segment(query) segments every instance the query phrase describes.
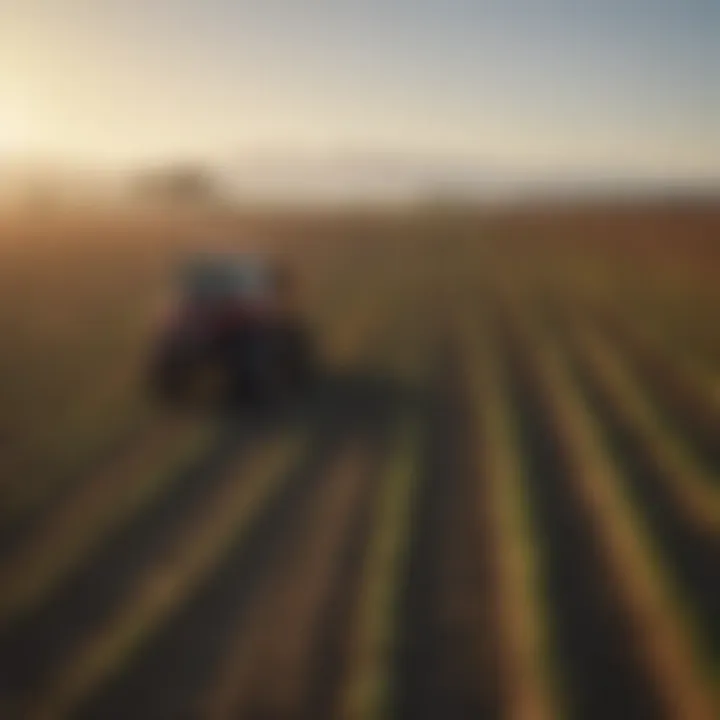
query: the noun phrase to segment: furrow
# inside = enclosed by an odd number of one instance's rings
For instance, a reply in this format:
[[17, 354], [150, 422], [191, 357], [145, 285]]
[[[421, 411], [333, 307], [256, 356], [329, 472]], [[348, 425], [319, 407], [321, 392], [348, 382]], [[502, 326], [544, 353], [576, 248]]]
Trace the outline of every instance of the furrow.
[[279, 491], [290, 470], [298, 461], [308, 439], [301, 434], [291, 433], [276, 444], [272, 443], [255, 457], [243, 480], [226, 484], [202, 508], [199, 516], [194, 519], [193, 528], [169, 548], [163, 562], [154, 566], [137, 579], [124, 602], [106, 619], [98, 630], [81, 642], [31, 703], [26, 715], [31, 718], [53, 718], [66, 717], [121, 668], [160, 625], [165, 622], [211, 574], [233, 543], [246, 533], [251, 523], [273, 495]]
[[720, 533], [720, 481], [700, 464], [681, 439], [667, 427], [642, 392], [617, 352], [595, 332], [588, 328], [578, 326], [574, 334], [582, 358], [611, 400], [618, 416], [626, 427], [641, 441], [648, 456], [656, 466], [678, 505], [686, 515], [688, 522], [693, 523], [709, 535]]
[[587, 511], [586, 517], [593, 529], [612, 580], [612, 595], [616, 597], [630, 623], [627, 629], [633, 641], [633, 651], [644, 668], [660, 704], [655, 712], [669, 718], [711, 719], [716, 716], [718, 708], [710, 684], [692, 641], [692, 635], [674, 596], [664, 579], [642, 521], [624, 493], [624, 481], [610, 452], [603, 442], [603, 436], [592, 411], [575, 385], [564, 358], [546, 337], [534, 331], [530, 323], [516, 314], [515, 319], [524, 341], [522, 345], [531, 358], [541, 391], [552, 414], [552, 421], [572, 475], [574, 488]]

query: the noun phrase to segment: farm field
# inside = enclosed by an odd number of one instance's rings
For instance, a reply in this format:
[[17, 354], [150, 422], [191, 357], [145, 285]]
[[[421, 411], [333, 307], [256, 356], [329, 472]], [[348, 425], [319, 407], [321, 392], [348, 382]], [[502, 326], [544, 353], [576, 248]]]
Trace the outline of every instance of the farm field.
[[[485, 210], [435, 209], [189, 216], [90, 213], [0, 220], [0, 718], [338, 720], [507, 718], [513, 720], [712, 719], [720, 715], [720, 211], [710, 205], [629, 205]], [[217, 238], [286, 257], [296, 267], [327, 370], [314, 395], [276, 416], [168, 411], [148, 402], [140, 379], [155, 312], [177, 260]]]

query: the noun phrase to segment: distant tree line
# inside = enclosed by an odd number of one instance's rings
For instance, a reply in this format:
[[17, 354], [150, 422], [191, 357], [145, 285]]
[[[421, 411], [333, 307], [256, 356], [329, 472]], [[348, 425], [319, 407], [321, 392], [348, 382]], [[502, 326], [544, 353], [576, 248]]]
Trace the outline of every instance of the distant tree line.
[[172, 203], [191, 204], [206, 203], [216, 201], [221, 198], [221, 192], [218, 180], [212, 172], [204, 166], [191, 164], [177, 164], [147, 171], [140, 173], [135, 180], [134, 187], [135, 195], [144, 200], [158, 201]]

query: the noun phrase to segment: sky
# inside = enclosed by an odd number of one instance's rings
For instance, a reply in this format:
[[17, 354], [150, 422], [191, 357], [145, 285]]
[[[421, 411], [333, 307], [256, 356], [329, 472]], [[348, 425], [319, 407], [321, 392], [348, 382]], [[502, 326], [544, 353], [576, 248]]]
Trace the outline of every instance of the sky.
[[176, 157], [197, 159], [270, 154], [384, 153], [467, 159], [515, 168], [572, 168], [666, 176], [720, 176], [720, 2], [711, 0], [226, 0], [0, 0], [0, 153], [123, 164], [164, 160]]

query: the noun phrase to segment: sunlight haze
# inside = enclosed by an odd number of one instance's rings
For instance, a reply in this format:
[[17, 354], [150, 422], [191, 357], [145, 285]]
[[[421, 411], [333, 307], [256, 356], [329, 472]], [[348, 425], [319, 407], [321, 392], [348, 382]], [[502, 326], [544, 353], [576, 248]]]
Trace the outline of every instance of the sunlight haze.
[[720, 6], [708, 0], [610, 0], [603, 2], [556, 0], [475, 1], [377, 0], [267, 0], [263, 2], [224, 0], [0, 0], [0, 153], [124, 164], [178, 156], [214, 159], [251, 153], [382, 151], [476, 158], [517, 168], [578, 167], [673, 176], [720, 175], [720, 43]]

